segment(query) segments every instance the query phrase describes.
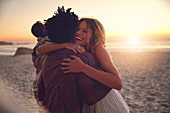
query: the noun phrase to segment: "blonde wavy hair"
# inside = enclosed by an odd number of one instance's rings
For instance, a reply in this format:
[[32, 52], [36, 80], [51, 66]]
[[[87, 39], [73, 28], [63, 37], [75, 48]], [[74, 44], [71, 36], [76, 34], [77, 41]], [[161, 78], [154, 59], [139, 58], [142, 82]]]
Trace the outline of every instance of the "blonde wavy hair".
[[89, 18], [81, 18], [80, 21], [80, 23], [85, 21], [87, 25], [87, 29], [88, 29], [87, 31], [88, 35], [87, 44], [87, 48], [86, 46], [87, 51], [92, 52], [94, 55], [94, 51], [95, 49], [98, 45], [102, 45], [105, 46], [105, 31], [103, 26], [97, 19]]

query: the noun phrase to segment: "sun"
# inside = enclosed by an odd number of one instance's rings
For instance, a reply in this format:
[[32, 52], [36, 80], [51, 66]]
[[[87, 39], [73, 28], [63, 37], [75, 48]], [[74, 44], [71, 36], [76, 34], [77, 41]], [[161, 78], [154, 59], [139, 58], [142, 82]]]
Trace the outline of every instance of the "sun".
[[131, 39], [130, 37], [130, 42], [132, 45], [136, 45], [140, 43], [139, 42], [138, 38], [136, 38], [132, 37]]
[[138, 48], [140, 45], [140, 41], [138, 37], [131, 37], [129, 40], [130, 47], [133, 48]]

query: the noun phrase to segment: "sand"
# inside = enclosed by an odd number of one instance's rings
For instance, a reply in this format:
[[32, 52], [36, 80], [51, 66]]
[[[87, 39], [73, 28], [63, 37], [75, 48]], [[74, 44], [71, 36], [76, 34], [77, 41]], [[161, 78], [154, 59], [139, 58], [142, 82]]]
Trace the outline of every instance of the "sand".
[[[112, 52], [111, 54], [114, 63], [121, 75], [123, 82], [123, 87], [120, 92], [125, 100], [129, 106], [131, 113], [170, 113], [170, 72], [170, 52]], [[23, 55], [19, 56], [0, 56], [0, 106], [0, 110], [3, 110], [1, 108], [6, 109], [12, 113], [38, 113], [36, 101], [35, 100], [31, 89], [33, 80], [35, 79], [35, 70], [32, 63], [31, 59], [31, 55]]]
[[37, 106], [36, 102], [33, 96], [32, 89], [32, 83], [35, 78], [35, 70], [32, 63], [30, 55], [24, 55], [20, 56], [0, 56], [0, 92], [0, 105], [6, 107], [4, 108], [8, 109], [14, 113], [38, 113]]

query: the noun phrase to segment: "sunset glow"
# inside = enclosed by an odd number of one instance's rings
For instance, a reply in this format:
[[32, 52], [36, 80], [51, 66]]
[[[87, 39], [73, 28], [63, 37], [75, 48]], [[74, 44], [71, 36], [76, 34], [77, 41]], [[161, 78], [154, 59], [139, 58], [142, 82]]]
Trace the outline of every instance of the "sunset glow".
[[31, 0], [25, 1], [21, 0], [11, 1], [1, 1], [1, 5], [0, 12], [1, 16], [0, 21], [0, 40], [37, 40], [31, 33], [31, 28], [32, 24], [38, 20], [42, 22], [52, 16], [56, 10], [58, 6], [65, 6], [65, 8], [71, 7], [73, 11], [81, 17], [92, 17], [97, 19], [104, 25], [106, 33], [107, 38], [121, 38], [125, 39], [128, 37], [132, 37], [131, 42], [137, 45], [140, 41], [132, 36], [137, 36], [142, 38], [146, 38], [143, 36], [152, 37], [156, 37], [160, 38], [164, 37], [166, 38], [170, 38], [170, 6], [169, 8], [170, 2], [167, 0], [128, 0], [124, 1], [118, 0], [108, 0], [107, 2], [103, 1], [94, 0], [94, 1], [89, 0], [82, 2], [83, 1], [74, 0], [70, 1], [66, 0], [53, 0], [49, 1], [41, 0]]
[[138, 38], [134, 37], [132, 37], [129, 41], [131, 45], [139, 45], [140, 43]]

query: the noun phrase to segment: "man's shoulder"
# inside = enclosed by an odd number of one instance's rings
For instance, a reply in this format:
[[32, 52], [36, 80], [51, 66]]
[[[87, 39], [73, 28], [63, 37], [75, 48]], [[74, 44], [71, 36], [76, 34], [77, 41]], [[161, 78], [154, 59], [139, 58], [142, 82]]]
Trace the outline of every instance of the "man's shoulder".
[[62, 49], [54, 51], [52, 52], [56, 53], [68, 55], [74, 54], [75, 53], [71, 50], [67, 49], [63, 48], [65, 49]]
[[58, 53], [58, 54], [70, 57], [70, 55], [74, 55], [82, 59], [83, 60], [84, 60], [88, 58], [92, 57], [91, 53], [83, 54], [75, 53], [74, 51], [67, 49], [62, 49], [54, 51], [54, 53]]
[[88, 53], [84, 54], [75, 54], [75, 56], [79, 57], [83, 62], [89, 65], [94, 67], [96, 65], [96, 61], [94, 55], [91, 53], [86, 52]]
[[92, 53], [88, 53], [88, 51], [86, 54], [82, 54], [76, 53], [71, 50], [65, 49], [62, 49], [54, 51], [49, 54], [50, 55], [54, 56], [55, 54], [55, 56], [69, 58], [70, 57], [71, 59], [70, 55], [74, 55], [78, 57], [85, 63], [91, 65], [95, 65], [96, 61], [94, 55]]
[[52, 43], [48, 36], [44, 36], [46, 37], [39, 37], [38, 40], [39, 45], [44, 45], [45, 44]]
[[49, 53], [48, 56], [53, 56], [64, 57], [68, 57], [73, 54], [74, 54], [74, 52], [70, 50], [66, 49], [59, 49], [61, 50], [56, 50]]

